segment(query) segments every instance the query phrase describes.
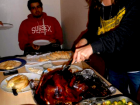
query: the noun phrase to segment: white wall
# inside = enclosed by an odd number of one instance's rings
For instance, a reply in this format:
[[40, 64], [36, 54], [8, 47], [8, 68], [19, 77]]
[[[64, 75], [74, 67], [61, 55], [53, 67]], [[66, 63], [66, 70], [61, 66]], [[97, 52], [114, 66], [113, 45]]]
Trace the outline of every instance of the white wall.
[[[75, 41], [81, 33], [82, 31], [86, 29], [87, 20], [88, 14], [87, 4], [86, 4], [85, 0], [42, 0], [44, 10], [48, 15], [56, 17], [62, 26], [63, 33], [64, 39], [64, 43], [63, 47], [66, 49], [70, 49]], [[0, 0], [0, 20], [4, 22], [5, 23], [10, 23], [14, 25], [13, 28], [12, 28], [5, 30], [0, 30], [0, 56], [3, 57], [8, 56], [19, 55], [23, 54], [23, 51], [21, 51], [18, 45], [18, 31], [20, 24], [27, 16], [30, 12], [27, 7], [27, 1], [29, 0]]]
[[64, 39], [65, 39], [64, 42], [64, 48], [69, 49], [71, 48], [74, 42], [78, 37], [81, 33], [83, 31], [86, 29], [86, 25], [88, 20], [88, 11], [87, 2], [86, 4], [85, 0], [61, 0], [61, 19], [63, 31]]
[[[5, 23], [9, 23], [13, 24], [13, 28], [8, 29], [4, 30], [0, 30], [0, 55], [1, 57], [17, 55], [22, 55], [23, 53], [23, 51], [21, 51], [18, 45], [18, 31], [20, 24], [23, 20], [27, 18], [27, 16], [30, 12], [27, 7], [27, 1], [29, 0], [0, 0], [0, 21], [4, 22]], [[48, 15], [56, 17], [61, 24], [60, 2], [60, 0], [42, 0], [43, 4], [44, 13], [45, 11]]]

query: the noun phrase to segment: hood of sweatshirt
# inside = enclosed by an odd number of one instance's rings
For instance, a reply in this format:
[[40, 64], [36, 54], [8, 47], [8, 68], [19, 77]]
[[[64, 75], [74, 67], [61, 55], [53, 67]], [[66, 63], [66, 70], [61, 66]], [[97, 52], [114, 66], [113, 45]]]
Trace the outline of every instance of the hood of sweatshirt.
[[[43, 12], [42, 13], [42, 17], [43, 18], [39, 19], [32, 16], [34, 15], [30, 14], [28, 16], [29, 21], [38, 22], [38, 21], [42, 21], [44, 28], [45, 29], [45, 26], [44, 19], [47, 18], [47, 14]], [[44, 35], [46, 35], [46, 31], [44, 30]]]

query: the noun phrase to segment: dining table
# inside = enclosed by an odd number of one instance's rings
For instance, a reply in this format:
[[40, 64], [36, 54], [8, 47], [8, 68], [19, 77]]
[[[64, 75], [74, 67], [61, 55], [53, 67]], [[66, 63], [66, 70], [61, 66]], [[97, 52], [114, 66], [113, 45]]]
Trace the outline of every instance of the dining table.
[[[18, 94], [17, 96], [13, 95], [13, 93], [7, 92], [1, 89], [0, 90], [0, 105], [36, 105], [36, 104], [33, 98], [32, 92], [31, 90], [29, 91], [23, 92]], [[75, 63], [73, 64], [79, 66], [83, 69], [93, 69], [94, 72], [100, 77], [109, 85], [111, 85], [111, 83], [110, 83], [103, 77], [94, 69], [85, 62], [84, 61], [79, 63]], [[4, 72], [0, 72], [0, 82], [1, 82], [8, 77], [12, 75], [6, 75], [6, 76], [2, 73]], [[16, 70], [18, 70], [18, 73], [27, 73], [25, 66], [26, 64], [24, 66]], [[123, 94], [117, 89], [116, 88], [116, 92], [113, 94], [111, 95]], [[22, 59], [26, 60], [26, 57], [19, 57]], [[59, 64], [59, 62], [56, 63]]]

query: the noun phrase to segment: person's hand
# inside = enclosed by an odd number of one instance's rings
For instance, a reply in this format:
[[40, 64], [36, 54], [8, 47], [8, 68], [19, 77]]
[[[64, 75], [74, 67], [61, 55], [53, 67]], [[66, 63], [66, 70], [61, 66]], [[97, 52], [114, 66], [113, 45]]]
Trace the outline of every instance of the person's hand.
[[82, 39], [74, 46], [77, 48], [81, 47], [87, 44], [87, 40], [86, 39]]
[[40, 48], [40, 46], [32, 44], [32, 48], [35, 50], [39, 50]]
[[72, 64], [76, 62], [80, 62], [85, 60], [88, 59], [89, 59], [89, 58], [93, 53], [93, 51], [91, 45], [90, 44], [83, 47], [77, 48], [74, 53], [73, 58]]
[[2, 21], [0, 21], [0, 25], [3, 25]]
[[53, 39], [48, 40], [52, 43], [56, 43], [56, 41], [57, 40]]

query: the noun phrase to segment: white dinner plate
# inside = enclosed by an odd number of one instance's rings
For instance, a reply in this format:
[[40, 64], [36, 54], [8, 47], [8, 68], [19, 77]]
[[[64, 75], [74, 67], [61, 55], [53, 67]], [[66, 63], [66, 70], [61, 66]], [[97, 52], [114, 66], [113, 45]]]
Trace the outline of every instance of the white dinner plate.
[[13, 27], [13, 24], [5, 23], [2, 24], [4, 25], [0, 25], [0, 30], [4, 29], [8, 29]]
[[[41, 75], [33, 73], [18, 73], [20, 74], [16, 74], [8, 77], [2, 81], [0, 86], [2, 90], [7, 91], [5, 92], [13, 93], [11, 88], [8, 88], [7, 85], [7, 81], [11, 79], [13, 77], [19, 75], [26, 75], [30, 81], [31, 79], [35, 80], [39, 80], [41, 76]], [[23, 89], [19, 92], [17, 93], [21, 93], [26, 92], [31, 90], [29, 85]]]
[[36, 45], [43, 46], [47, 45], [51, 43], [49, 40], [37, 40], [33, 41], [33, 44]]

